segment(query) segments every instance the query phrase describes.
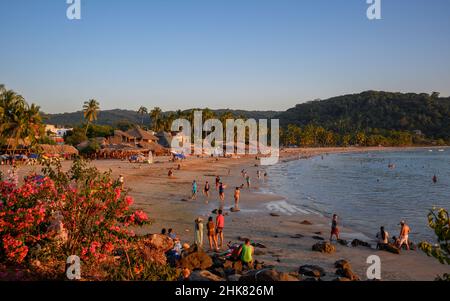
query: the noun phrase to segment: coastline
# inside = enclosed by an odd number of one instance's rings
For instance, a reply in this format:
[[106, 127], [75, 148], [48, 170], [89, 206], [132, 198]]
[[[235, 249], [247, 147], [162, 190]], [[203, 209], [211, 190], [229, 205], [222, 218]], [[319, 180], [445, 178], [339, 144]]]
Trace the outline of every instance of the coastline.
[[[329, 221], [326, 217], [311, 213], [303, 208], [296, 208], [287, 213], [277, 212], [278, 217], [270, 215], [269, 205], [285, 202], [289, 203], [288, 199], [280, 194], [264, 193], [259, 189], [264, 187], [263, 181], [259, 182], [256, 178], [256, 171], [260, 166], [253, 156], [246, 156], [238, 159], [188, 158], [182, 165], [182, 170], [176, 170], [173, 179], [167, 177], [168, 168], [175, 167], [177, 163], [169, 162], [167, 157], [158, 157], [153, 165], [130, 164], [126, 161], [112, 160], [99, 160], [91, 163], [102, 171], [112, 170], [113, 178], [123, 174], [125, 178], [125, 186], [130, 189], [129, 194], [134, 197], [136, 206], [144, 210], [154, 222], [149, 226], [139, 230], [136, 234], [159, 233], [162, 228], [173, 228], [182, 241], [193, 243], [194, 219], [200, 215], [206, 220], [213, 210], [219, 207], [218, 194], [214, 189], [214, 177], [219, 174], [227, 186], [224, 205], [225, 219], [225, 241], [239, 242], [239, 237], [247, 237], [266, 246], [263, 250], [257, 247], [256, 260], [275, 266], [279, 271], [294, 272], [303, 264], [316, 264], [322, 266], [330, 276], [334, 274], [334, 261], [345, 258], [350, 261], [355, 272], [364, 280], [368, 266], [366, 260], [369, 255], [379, 255], [382, 261], [382, 280], [433, 280], [438, 275], [449, 271], [448, 267], [440, 264], [420, 251], [403, 252], [399, 255], [362, 247], [348, 247], [335, 244], [337, 251], [333, 254], [323, 254], [311, 251], [311, 246], [318, 241], [311, 236], [318, 235], [326, 239], [329, 235]], [[316, 148], [288, 149], [280, 152], [280, 162], [310, 158], [315, 156], [336, 153], [387, 151], [402, 151], [413, 148]], [[245, 183], [239, 172], [244, 168], [250, 173], [253, 186], [250, 190], [246, 188], [241, 191], [240, 212], [235, 213], [228, 211], [233, 204], [233, 188]], [[200, 192], [207, 179], [211, 185], [211, 195], [207, 204], [201, 192], [196, 200], [189, 200], [192, 179], [198, 180]], [[360, 233], [344, 226], [340, 231], [344, 239], [358, 237]], [[40, 166], [19, 168], [21, 173], [40, 170]], [[302, 220], [309, 220], [313, 225], [301, 225]], [[63, 162], [64, 169], [70, 167], [70, 162]], [[7, 171], [7, 166], [0, 166], [3, 172]], [[300, 233], [303, 238], [293, 238]]]

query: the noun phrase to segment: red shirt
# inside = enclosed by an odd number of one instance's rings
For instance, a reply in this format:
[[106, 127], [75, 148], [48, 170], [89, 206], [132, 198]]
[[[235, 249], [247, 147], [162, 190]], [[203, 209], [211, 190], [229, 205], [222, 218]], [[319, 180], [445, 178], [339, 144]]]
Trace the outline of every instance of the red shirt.
[[224, 216], [220, 214], [220, 215], [217, 216], [216, 221], [216, 226], [219, 228], [224, 228]]

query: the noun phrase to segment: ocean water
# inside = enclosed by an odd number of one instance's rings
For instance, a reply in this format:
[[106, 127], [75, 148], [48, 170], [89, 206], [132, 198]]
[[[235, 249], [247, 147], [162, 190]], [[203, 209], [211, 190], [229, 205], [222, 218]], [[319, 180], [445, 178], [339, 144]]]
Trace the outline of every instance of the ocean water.
[[[401, 220], [405, 220], [411, 227], [410, 240], [417, 242], [424, 240], [434, 241], [434, 233], [427, 225], [427, 215], [432, 207], [442, 207], [450, 210], [450, 147], [442, 150], [435, 149], [417, 149], [405, 151], [333, 154], [315, 157], [307, 160], [297, 160], [279, 164], [268, 168], [269, 178], [265, 189], [286, 197], [289, 203], [309, 210], [316, 211], [328, 217], [335, 213], [339, 215], [341, 225], [349, 227], [361, 232], [370, 237], [374, 237], [380, 226], [384, 226], [391, 236], [398, 235], [400, 228], [398, 224]], [[435, 173], [438, 179], [437, 183], [433, 183], [432, 178]], [[395, 164], [395, 168], [389, 168], [388, 164]]]

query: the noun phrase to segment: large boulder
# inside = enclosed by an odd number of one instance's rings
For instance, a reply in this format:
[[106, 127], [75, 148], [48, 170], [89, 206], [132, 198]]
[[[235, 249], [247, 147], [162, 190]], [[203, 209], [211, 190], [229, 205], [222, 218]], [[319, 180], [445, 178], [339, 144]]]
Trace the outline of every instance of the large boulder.
[[189, 281], [225, 281], [225, 279], [210, 272], [206, 270], [199, 270], [192, 272], [189, 277]]
[[290, 282], [294, 282], [299, 281], [299, 278], [296, 276], [292, 274], [288, 273], [280, 272], [279, 275], [279, 281]]
[[362, 246], [366, 247], [371, 248], [371, 245], [369, 243], [362, 241], [358, 239], [354, 239], [351, 243], [351, 244], [353, 247]]
[[392, 244], [379, 244], [378, 246], [379, 250], [381, 250], [389, 252], [395, 254], [400, 254], [400, 249], [394, 245]]
[[213, 265], [213, 261], [211, 257], [207, 254], [204, 252], [200, 250], [190, 253], [182, 258], [181, 259], [178, 263], [178, 266], [182, 268], [187, 268], [190, 270], [204, 270], [209, 268]]
[[153, 248], [166, 252], [172, 249], [174, 245], [174, 244], [173, 240], [169, 237], [165, 235], [159, 234], [150, 234], [152, 235], [148, 235], [144, 238], [143, 242], [145, 246]]
[[359, 281], [359, 277], [354, 273], [350, 264], [347, 260], [342, 259], [335, 262], [335, 267], [337, 268], [336, 273], [341, 278], [340, 281], [344, 281], [347, 279], [351, 281]]
[[336, 272], [337, 275], [348, 279], [352, 281], [358, 281], [360, 280], [358, 276], [353, 272], [351, 268], [339, 268], [341, 269], [337, 269]]
[[266, 269], [262, 270], [258, 270], [260, 271], [252, 270], [242, 275], [239, 280], [241, 282], [257, 282], [255, 281], [269, 282], [280, 281], [280, 274], [276, 271], [272, 269]]
[[350, 268], [351, 270], [351, 266], [350, 264], [347, 260], [343, 259], [339, 260], [335, 262], [335, 266], [337, 269], [341, 269]]
[[326, 241], [322, 241], [317, 243], [312, 246], [312, 250], [315, 251], [328, 254], [330, 253], [334, 253], [336, 250], [335, 246]]
[[326, 273], [325, 273], [324, 269], [319, 266], [315, 265], [304, 265], [299, 267], [299, 274], [302, 275], [312, 277], [321, 277], [325, 276]]
[[138, 242], [137, 246], [141, 256], [147, 261], [152, 262], [163, 265], [167, 264], [167, 259], [165, 253], [173, 248], [174, 244], [172, 239], [164, 235], [158, 234], [152, 234], [146, 236]]

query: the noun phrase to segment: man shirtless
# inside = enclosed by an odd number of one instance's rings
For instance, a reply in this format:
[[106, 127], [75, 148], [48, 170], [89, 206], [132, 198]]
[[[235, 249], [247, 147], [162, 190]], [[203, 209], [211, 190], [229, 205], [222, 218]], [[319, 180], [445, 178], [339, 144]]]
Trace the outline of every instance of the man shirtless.
[[410, 227], [404, 222], [406, 221], [400, 221], [401, 229], [398, 241], [398, 248], [401, 249], [403, 244], [406, 244], [406, 249], [409, 250], [410, 250], [409, 245], [409, 241], [408, 237], [410, 232]]

